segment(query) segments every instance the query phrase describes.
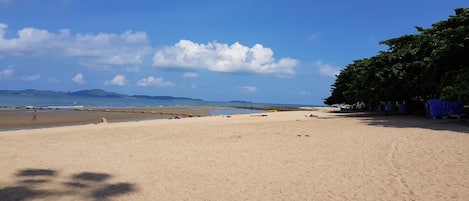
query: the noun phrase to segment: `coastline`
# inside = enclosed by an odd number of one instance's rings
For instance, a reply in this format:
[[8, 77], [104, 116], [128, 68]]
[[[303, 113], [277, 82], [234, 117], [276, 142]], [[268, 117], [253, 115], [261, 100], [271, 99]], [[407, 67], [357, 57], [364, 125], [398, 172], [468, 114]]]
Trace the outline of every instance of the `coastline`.
[[[97, 124], [102, 122], [104, 117], [107, 123], [134, 121], [150, 120], [155, 119], [171, 119], [177, 116], [180, 118], [190, 118], [210, 116], [215, 115], [226, 115], [239, 114], [240, 112], [249, 113], [256, 113], [270, 111], [281, 111], [316, 110], [315, 108], [305, 109], [290, 107], [271, 107], [249, 106], [190, 106], [168, 107], [130, 107], [126, 108], [118, 107], [88, 108], [82, 107], [45, 107], [23, 106], [25, 107], [9, 108], [4, 108], [0, 109], [0, 131], [42, 128], [56, 127], [76, 125]], [[36, 119], [32, 120], [36, 109]], [[216, 114], [211, 113], [216, 111]]]
[[222, 107], [212, 107], [206, 106], [194, 107], [154, 107], [118, 108], [69, 108], [65, 109], [61, 108], [36, 108], [37, 112], [36, 120], [33, 120], [34, 108], [5, 109], [0, 109], [0, 131], [55, 127], [75, 125], [95, 124], [102, 123], [104, 117], [108, 123], [118, 122], [135, 121], [158, 119], [166, 119], [173, 118], [176, 116], [183, 118], [209, 116], [211, 111]]

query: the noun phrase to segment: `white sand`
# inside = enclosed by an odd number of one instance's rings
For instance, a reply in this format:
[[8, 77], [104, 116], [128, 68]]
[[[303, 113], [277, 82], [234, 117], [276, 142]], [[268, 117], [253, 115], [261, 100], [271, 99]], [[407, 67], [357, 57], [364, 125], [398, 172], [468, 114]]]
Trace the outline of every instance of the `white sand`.
[[[469, 200], [469, 131], [467, 127], [454, 124], [442, 124], [435, 120], [388, 117], [369, 118], [365, 117], [345, 117], [341, 114], [328, 113], [326, 109], [310, 112], [304, 111], [269, 113], [267, 117], [247, 115], [235, 115], [229, 118], [219, 116], [176, 120], [158, 120], [0, 132], [0, 200], [312, 200], [457, 200]], [[304, 117], [311, 112], [320, 118]]]

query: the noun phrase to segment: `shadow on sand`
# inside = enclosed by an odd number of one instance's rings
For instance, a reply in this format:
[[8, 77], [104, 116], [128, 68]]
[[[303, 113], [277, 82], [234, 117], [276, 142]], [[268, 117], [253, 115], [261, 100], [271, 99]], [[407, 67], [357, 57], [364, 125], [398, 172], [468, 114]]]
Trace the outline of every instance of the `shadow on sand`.
[[74, 200], [112, 200], [112, 198], [127, 194], [136, 191], [136, 186], [133, 184], [124, 182], [118, 183], [112, 183], [106, 182], [113, 176], [105, 173], [83, 172], [66, 177], [61, 177], [58, 171], [46, 169], [21, 169], [14, 175], [17, 180], [16, 184], [0, 188], [0, 201], [22, 201], [35, 199], [39, 199], [52, 200], [50, 199], [60, 200], [64, 197], [68, 197], [77, 198]]
[[420, 128], [443, 131], [443, 130], [459, 132], [469, 134], [469, 121], [466, 119], [430, 119], [420, 116], [405, 115], [399, 114], [394, 114], [386, 116], [382, 113], [374, 112], [331, 112], [337, 114], [341, 117], [349, 117], [360, 118], [365, 124], [373, 126], [377, 126], [399, 128]]

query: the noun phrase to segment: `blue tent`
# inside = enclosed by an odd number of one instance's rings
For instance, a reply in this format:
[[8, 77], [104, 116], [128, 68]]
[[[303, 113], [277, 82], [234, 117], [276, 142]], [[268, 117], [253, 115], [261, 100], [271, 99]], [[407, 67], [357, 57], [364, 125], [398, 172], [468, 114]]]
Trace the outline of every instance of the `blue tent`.
[[449, 116], [459, 116], [464, 114], [464, 107], [461, 101], [444, 101], [440, 99], [431, 99], [426, 102], [426, 104], [427, 116], [431, 118], [446, 118]]

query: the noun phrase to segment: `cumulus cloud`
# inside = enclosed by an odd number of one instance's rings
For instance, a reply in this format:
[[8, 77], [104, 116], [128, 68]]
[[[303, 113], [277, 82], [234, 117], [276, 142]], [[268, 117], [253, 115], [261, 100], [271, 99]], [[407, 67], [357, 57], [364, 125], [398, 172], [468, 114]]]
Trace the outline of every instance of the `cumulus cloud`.
[[79, 73], [75, 75], [72, 79], [72, 81], [78, 84], [85, 84], [86, 82], [82, 73]]
[[120, 86], [124, 86], [127, 82], [127, 81], [124, 75], [116, 75], [112, 80], [108, 80], [103, 84], [107, 85]]
[[10, 77], [13, 73], [13, 69], [5, 69], [1, 71], [0, 72], [0, 80], [6, 78]]
[[25, 81], [34, 81], [39, 80], [41, 76], [39, 75], [41, 74], [35, 74], [37, 75], [26, 76], [22, 76], [21, 79]]
[[198, 76], [198, 74], [194, 72], [187, 72], [183, 74], [183, 77], [188, 78], [197, 78]]
[[160, 77], [158, 78], [152, 77], [154, 76], [150, 76], [142, 79], [137, 82], [138, 87], [139, 86], [146, 87], [150, 86], [163, 87], [170, 87], [174, 86], [174, 83], [168, 81], [164, 81], [164, 79]]
[[108, 66], [119, 65], [138, 64], [142, 64], [142, 57], [152, 52], [145, 32], [139, 32], [127, 31], [121, 34], [107, 33], [103, 33], [93, 34], [89, 33], [85, 34], [78, 33], [74, 35], [67, 29], [62, 29], [55, 33], [47, 30], [30, 27], [23, 28], [17, 32], [17, 36], [12, 38], [6, 38], [5, 34], [8, 27], [8, 24], [0, 23], [0, 55], [7, 56], [17, 55], [50, 54], [74, 57], [80, 58], [82, 64], [93, 67], [105, 65]]
[[320, 61], [316, 61], [318, 62], [315, 62], [315, 66], [318, 67], [319, 74], [322, 76], [334, 77], [339, 74], [340, 70], [340, 68], [338, 67], [334, 67], [328, 64], [325, 64]]
[[167, 47], [157, 50], [153, 58], [153, 66], [161, 68], [175, 68], [198, 69], [207, 69], [211, 71], [222, 72], [243, 72], [266, 73], [289, 74], [294, 74], [294, 68], [298, 65], [299, 61], [295, 59], [287, 58], [282, 58], [277, 60], [273, 57], [274, 53], [270, 48], [263, 47], [261, 44], [257, 44], [250, 48], [237, 42], [230, 45], [216, 42], [212, 42], [205, 44], [195, 43], [189, 40], [181, 40], [173, 46]]
[[257, 87], [253, 86], [245, 86], [237, 88], [243, 93], [253, 93], [257, 92], [258, 88], [257, 90]]

